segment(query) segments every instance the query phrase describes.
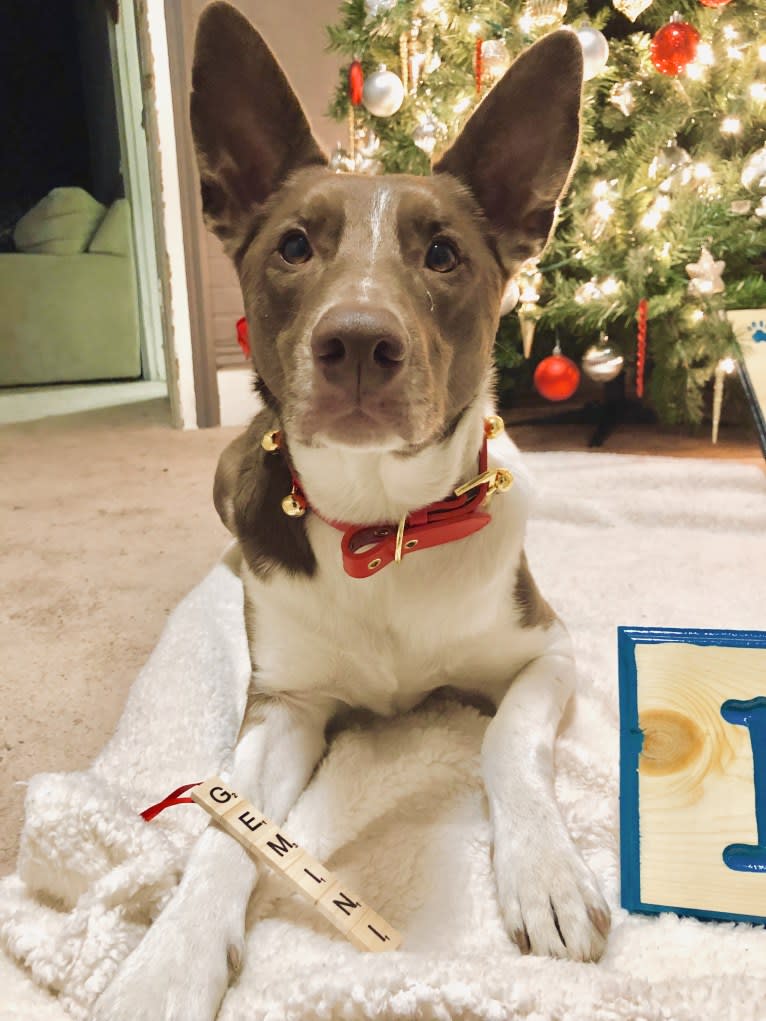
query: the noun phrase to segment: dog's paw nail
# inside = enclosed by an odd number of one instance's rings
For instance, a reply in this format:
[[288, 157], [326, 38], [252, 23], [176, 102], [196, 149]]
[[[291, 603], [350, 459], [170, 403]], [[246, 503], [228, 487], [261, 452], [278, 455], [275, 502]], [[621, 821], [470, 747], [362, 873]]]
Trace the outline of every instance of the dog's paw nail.
[[610, 929], [611, 919], [608, 909], [603, 909], [590, 906], [587, 910], [588, 916], [593, 925], [602, 937], [606, 939]]
[[239, 945], [231, 943], [227, 947], [227, 962], [229, 974], [232, 978], [238, 975], [241, 970], [243, 961], [243, 950]]
[[522, 954], [527, 955], [532, 951], [528, 934], [525, 928], [521, 928], [514, 931], [512, 937], [513, 941], [518, 947]]

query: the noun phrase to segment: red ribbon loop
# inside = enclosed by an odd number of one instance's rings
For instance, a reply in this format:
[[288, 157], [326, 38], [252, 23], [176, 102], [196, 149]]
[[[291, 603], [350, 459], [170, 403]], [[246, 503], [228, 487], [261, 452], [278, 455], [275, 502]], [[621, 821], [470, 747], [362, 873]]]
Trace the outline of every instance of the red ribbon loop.
[[143, 819], [148, 822], [152, 820], [165, 809], [174, 805], [193, 803], [193, 799], [189, 797], [180, 797], [187, 791], [201, 783], [200, 781], [184, 785], [178, 788], [159, 802], [149, 807], [140, 813]]

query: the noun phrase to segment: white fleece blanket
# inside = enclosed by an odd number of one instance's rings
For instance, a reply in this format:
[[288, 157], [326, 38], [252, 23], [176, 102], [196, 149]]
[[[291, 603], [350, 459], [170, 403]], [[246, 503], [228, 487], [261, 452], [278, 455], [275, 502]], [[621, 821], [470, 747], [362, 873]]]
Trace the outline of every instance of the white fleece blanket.
[[[618, 907], [618, 731], [615, 627], [621, 624], [762, 629], [766, 542], [766, 477], [756, 468], [717, 462], [647, 459], [599, 454], [540, 454], [527, 457], [539, 486], [528, 542], [530, 564], [544, 592], [570, 625], [581, 664], [578, 694], [557, 745], [557, 790], [570, 830], [602, 883], [615, 915], [607, 956], [596, 966], [519, 956], [503, 931], [491, 872], [487, 815], [479, 777], [478, 752], [487, 720], [472, 709], [445, 702], [341, 734], [286, 823], [287, 832], [341, 875], [406, 936], [403, 951], [362, 956], [275, 876], [262, 883], [251, 904], [245, 968], [223, 1003], [219, 1021], [366, 1019], [597, 1019], [697, 1021], [701, 1018], [762, 1019], [766, 1010], [766, 931], [754, 926], [629, 916]], [[117, 732], [93, 766], [84, 773], [36, 775], [30, 782], [18, 872], [0, 886], [0, 1018], [27, 1021], [86, 1018], [91, 1004], [171, 894], [191, 843], [207, 819], [197, 806], [175, 807], [147, 825], [136, 813], [175, 787], [225, 769], [238, 728], [248, 670], [239, 581], [223, 561], [177, 608], [131, 692]]]

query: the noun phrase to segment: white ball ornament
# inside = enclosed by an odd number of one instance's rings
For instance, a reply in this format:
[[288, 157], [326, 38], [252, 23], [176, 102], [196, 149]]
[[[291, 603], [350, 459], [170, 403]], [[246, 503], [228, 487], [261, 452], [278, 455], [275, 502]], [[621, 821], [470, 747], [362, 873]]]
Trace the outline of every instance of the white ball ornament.
[[482, 41], [481, 48], [483, 72], [493, 81], [499, 79], [511, 65], [511, 59], [508, 47], [502, 39], [491, 39]]
[[396, 0], [365, 0], [365, 9], [369, 17], [373, 18], [383, 13], [390, 11], [396, 4]]
[[504, 316], [511, 312], [517, 305], [520, 297], [520, 288], [515, 278], [511, 278], [506, 285], [502, 296], [500, 308], [500, 316]]
[[741, 174], [741, 182], [743, 186], [753, 191], [766, 193], [766, 144], [761, 148], [756, 150], [750, 154], [744, 162]]
[[575, 31], [582, 47], [584, 64], [584, 80], [590, 80], [600, 73], [607, 63], [609, 55], [609, 48], [607, 40], [603, 33], [591, 26], [586, 26]]
[[375, 116], [386, 117], [391, 116], [399, 110], [403, 102], [405, 93], [404, 86], [400, 78], [394, 73], [386, 69], [385, 65], [381, 65], [379, 69], [366, 77], [363, 89], [363, 104], [368, 111]]

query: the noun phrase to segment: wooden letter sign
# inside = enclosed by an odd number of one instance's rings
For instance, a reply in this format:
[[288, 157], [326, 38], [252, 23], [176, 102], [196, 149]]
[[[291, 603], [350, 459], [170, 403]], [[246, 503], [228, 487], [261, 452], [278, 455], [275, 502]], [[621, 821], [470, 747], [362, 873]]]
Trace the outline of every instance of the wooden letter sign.
[[619, 628], [619, 666], [621, 737], [621, 847], [622, 905], [629, 910], [645, 912], [671, 911], [706, 918], [766, 923], [766, 632]]

